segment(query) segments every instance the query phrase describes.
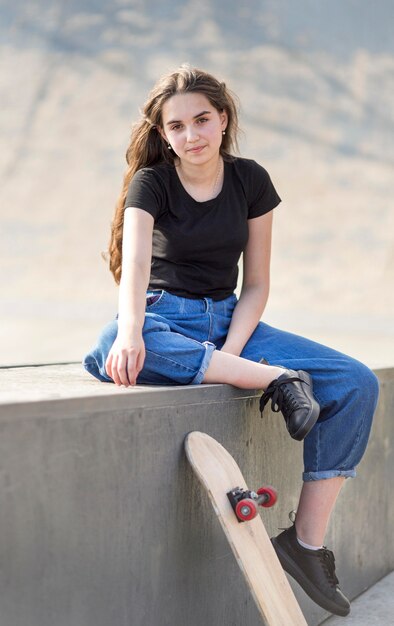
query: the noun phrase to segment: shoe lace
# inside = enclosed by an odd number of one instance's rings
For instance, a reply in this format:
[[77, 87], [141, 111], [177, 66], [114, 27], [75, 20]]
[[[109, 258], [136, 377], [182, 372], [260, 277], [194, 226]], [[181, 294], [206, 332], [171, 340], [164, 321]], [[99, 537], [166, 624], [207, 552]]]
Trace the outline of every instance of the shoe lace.
[[289, 416], [297, 408], [298, 404], [296, 399], [291, 391], [291, 387], [285, 386], [289, 383], [299, 381], [308, 384], [307, 382], [298, 377], [289, 377], [280, 380], [276, 379], [272, 381], [261, 397], [260, 400], [260, 406], [261, 418], [263, 413], [264, 408], [271, 398], [271, 408], [273, 412], [277, 412], [281, 411], [285, 417]]
[[326, 573], [328, 581], [333, 587], [339, 584], [338, 578], [336, 577], [335, 570], [335, 558], [333, 552], [329, 550], [324, 546], [319, 552], [319, 555], [323, 568]]

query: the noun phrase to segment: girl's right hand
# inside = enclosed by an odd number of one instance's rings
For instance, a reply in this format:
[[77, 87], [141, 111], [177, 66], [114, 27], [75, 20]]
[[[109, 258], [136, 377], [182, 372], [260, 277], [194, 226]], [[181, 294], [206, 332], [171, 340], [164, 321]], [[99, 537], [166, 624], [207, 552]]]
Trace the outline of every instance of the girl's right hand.
[[111, 377], [116, 385], [123, 385], [126, 387], [135, 385], [139, 373], [142, 370], [145, 358], [145, 345], [143, 340], [142, 333], [138, 335], [125, 337], [119, 333], [108, 355], [105, 366], [107, 374]]

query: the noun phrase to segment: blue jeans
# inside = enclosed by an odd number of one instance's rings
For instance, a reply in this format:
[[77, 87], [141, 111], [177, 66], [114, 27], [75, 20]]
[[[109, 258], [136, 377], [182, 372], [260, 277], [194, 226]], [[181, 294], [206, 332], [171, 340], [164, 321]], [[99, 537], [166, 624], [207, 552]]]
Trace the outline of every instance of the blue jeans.
[[[257, 362], [264, 358], [272, 365], [279, 365], [296, 370], [305, 370], [312, 376], [315, 395], [321, 407], [319, 419], [304, 441], [304, 482], [340, 476], [352, 477], [356, 475], [355, 468], [363, 456], [368, 440], [379, 391], [378, 380], [372, 371], [358, 361], [339, 352], [305, 338], [272, 327], [260, 321], [241, 353], [241, 357]], [[225, 341], [237, 299], [234, 294], [223, 300], [216, 302], [209, 298], [191, 299], [175, 296], [165, 291], [147, 292], [147, 305], [143, 334], [146, 351], [144, 366], [137, 379], [137, 384], [184, 385], [201, 383], [213, 351], [222, 347]], [[104, 328], [97, 345], [85, 358], [83, 363], [86, 370], [101, 381], [113, 382], [105, 372], [105, 364], [108, 354], [117, 335], [117, 319]]]

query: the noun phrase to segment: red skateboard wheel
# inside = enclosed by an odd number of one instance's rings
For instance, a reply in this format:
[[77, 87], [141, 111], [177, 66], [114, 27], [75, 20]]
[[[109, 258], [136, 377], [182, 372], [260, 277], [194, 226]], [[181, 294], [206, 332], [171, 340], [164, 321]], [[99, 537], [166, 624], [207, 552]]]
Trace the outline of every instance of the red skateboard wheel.
[[257, 494], [260, 496], [261, 495], [265, 496], [265, 500], [259, 504], [262, 506], [268, 508], [272, 506], [276, 503], [277, 499], [277, 493], [276, 489], [270, 486], [265, 486], [257, 490]]
[[257, 510], [256, 503], [252, 499], [246, 498], [239, 501], [236, 506], [235, 511], [238, 518], [243, 521], [248, 521], [254, 518], [257, 514]]

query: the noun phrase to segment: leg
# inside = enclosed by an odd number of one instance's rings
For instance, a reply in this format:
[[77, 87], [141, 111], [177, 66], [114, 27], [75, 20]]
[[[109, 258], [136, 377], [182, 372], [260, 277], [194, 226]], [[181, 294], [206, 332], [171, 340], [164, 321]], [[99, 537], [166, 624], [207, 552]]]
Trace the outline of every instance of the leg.
[[321, 407], [319, 419], [304, 441], [304, 470], [303, 481], [321, 481], [340, 476], [347, 477], [355, 477], [355, 467], [361, 459], [367, 444], [375, 408], [377, 403], [379, 387], [377, 378], [367, 367], [358, 361], [339, 352], [305, 338], [260, 323], [240, 356], [257, 362], [264, 356], [270, 364], [306, 371], [312, 376], [314, 392]]
[[311, 377], [306, 372], [271, 366], [224, 353], [219, 352], [213, 354], [203, 382], [223, 382], [232, 384], [241, 388], [264, 388], [264, 393], [260, 400], [260, 410], [263, 411], [265, 405], [271, 400], [271, 408], [276, 412], [281, 411], [285, 420], [287, 429], [293, 438], [300, 441], [305, 438], [315, 424], [319, 416], [320, 407], [313, 395], [313, 386]]
[[378, 383], [375, 375], [361, 363], [336, 351], [303, 338], [261, 324], [241, 355], [256, 361], [264, 356], [270, 363], [305, 370], [312, 375], [315, 392], [321, 406], [320, 418], [306, 438], [304, 444], [304, 481], [295, 524], [272, 540], [278, 556], [285, 570], [296, 579], [310, 597], [321, 606], [338, 615], [346, 616], [350, 609], [349, 603], [340, 590], [336, 576], [333, 553], [325, 548], [313, 550], [301, 546], [298, 539], [312, 546], [321, 546], [336, 499], [346, 477], [355, 476], [355, 468], [362, 457], [367, 443], [378, 396]]
[[298, 538], [305, 543], [315, 546], [320, 546], [323, 544], [330, 516], [340, 491], [345, 481], [345, 477], [339, 476], [329, 479], [310, 482], [305, 482], [302, 489], [299, 502], [295, 524]]
[[283, 373], [283, 368], [261, 364], [236, 356], [216, 350], [212, 355], [209, 366], [205, 373], [203, 383], [225, 383], [233, 385], [240, 388], [249, 389], [266, 389], [272, 381]]
[[[172, 320], [159, 315], [146, 317], [143, 332], [146, 350], [146, 357], [143, 369], [138, 378], [138, 384], [175, 384], [226, 383], [243, 388], [265, 388], [283, 372], [283, 368], [263, 365], [216, 350], [214, 344], [203, 340], [203, 334], [200, 341], [180, 333], [183, 329]], [[119, 328], [116, 319], [105, 326], [94, 349], [84, 358], [83, 365], [87, 371], [103, 382], [113, 382], [105, 370], [105, 362], [116, 337]], [[189, 332], [198, 335], [193, 328], [190, 320]]]
[[[215, 346], [208, 341], [200, 342], [172, 331], [165, 319], [158, 316], [146, 316], [143, 332], [146, 351], [144, 366], [137, 379], [137, 384], [162, 385], [178, 385], [197, 384], [201, 383]], [[84, 357], [83, 364], [87, 371], [102, 382], [113, 382], [106, 372], [105, 365], [109, 352], [117, 336], [118, 330], [118, 324], [116, 318], [104, 328], [95, 347]]]
[[[345, 480], [344, 476], [334, 476], [323, 480], [315, 480], [304, 483], [301, 494], [298, 508], [296, 525], [298, 538], [306, 543], [317, 546], [322, 545], [328, 524], [330, 516], [341, 488]], [[231, 384], [241, 388], [264, 388], [284, 370], [274, 367], [266, 366], [219, 351], [214, 351], [210, 363], [204, 377], [203, 383], [220, 382]]]

